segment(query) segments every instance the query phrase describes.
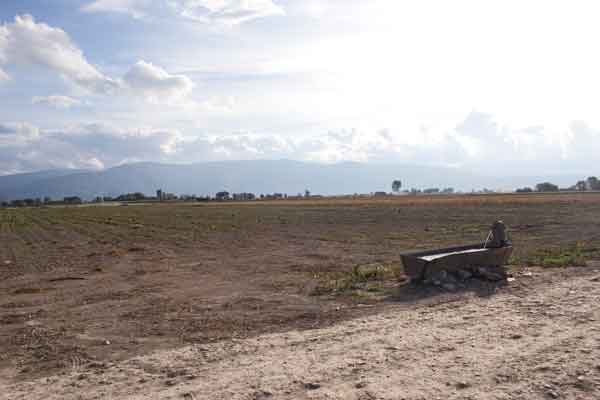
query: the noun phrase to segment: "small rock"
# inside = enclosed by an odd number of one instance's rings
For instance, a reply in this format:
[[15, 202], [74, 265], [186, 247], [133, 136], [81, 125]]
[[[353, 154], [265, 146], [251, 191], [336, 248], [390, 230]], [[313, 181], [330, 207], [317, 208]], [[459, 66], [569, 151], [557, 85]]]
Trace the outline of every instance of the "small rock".
[[304, 388], [308, 390], [316, 390], [320, 388], [321, 386], [320, 384], [316, 383], [304, 383]]
[[510, 335], [510, 339], [517, 340], [517, 339], [521, 339], [523, 336], [523, 335], [516, 333]]
[[165, 385], [168, 386], [174, 386], [176, 385], [176, 381], [172, 380], [167, 380], [166, 382], [165, 380]]
[[590, 281], [593, 282], [600, 282], [600, 276], [598, 276], [591, 278]]
[[443, 284], [442, 283], [442, 288], [448, 291], [456, 291], [457, 287], [455, 284], [448, 282]]
[[458, 389], [465, 389], [470, 387], [472, 385], [468, 382], [464, 381], [460, 381], [456, 383], [455, 386]]
[[356, 384], [355, 387], [355, 388], [360, 389], [364, 388], [365, 386], [366, 388], [366, 383], [362, 382], [360, 382]]
[[193, 393], [189, 392], [182, 394], [182, 397], [187, 400], [195, 400], [196, 398]]
[[559, 398], [559, 394], [556, 391], [550, 390], [546, 392], [548, 393], [547, 394], [550, 398], [557, 399]]
[[270, 398], [273, 396], [271, 392], [261, 390], [254, 393], [254, 400], [262, 400]]
[[105, 345], [109, 345], [112, 343], [108, 340], [106, 340], [102, 343]]
[[471, 278], [473, 275], [470, 271], [461, 269], [460, 269], [456, 271], [456, 275], [462, 280], [465, 281]]
[[5, 260], [4, 263], [5, 265], [9, 265], [13, 263], [12, 262], [11, 260]]

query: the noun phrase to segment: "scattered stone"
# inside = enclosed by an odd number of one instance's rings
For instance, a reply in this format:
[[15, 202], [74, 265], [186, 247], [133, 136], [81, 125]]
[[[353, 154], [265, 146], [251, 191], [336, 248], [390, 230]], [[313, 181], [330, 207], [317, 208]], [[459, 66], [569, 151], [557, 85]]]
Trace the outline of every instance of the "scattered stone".
[[523, 335], [516, 333], [510, 335], [510, 339], [517, 340], [517, 339], [521, 339], [523, 336]]
[[554, 399], [558, 399], [559, 398], [559, 394], [555, 391], [554, 390], [550, 390], [546, 392], [547, 396]]
[[5, 260], [4, 263], [5, 265], [9, 265], [13, 263], [12, 262], [11, 260]]
[[182, 395], [183, 398], [187, 400], [195, 400], [196, 398], [194, 394], [190, 392], [187, 392]]
[[254, 393], [254, 400], [262, 400], [270, 398], [273, 396], [271, 392], [262, 390], [261, 390]]
[[364, 388], [365, 386], [366, 388], [366, 383], [362, 382], [360, 382], [356, 384], [355, 387], [355, 388], [360, 389]]
[[464, 381], [460, 381], [456, 383], [455, 386], [458, 389], [465, 389], [471, 387], [471, 384], [468, 382]]
[[487, 266], [485, 267], [477, 267], [477, 274], [481, 277], [487, 280], [494, 281], [500, 281], [506, 279], [506, 270], [502, 267]]
[[312, 383], [308, 382], [310, 383], [304, 383], [304, 388], [307, 390], [316, 390], [320, 388], [321, 386], [320, 384], [316, 383]]
[[517, 280], [513, 277], [508, 277], [507, 280], [509, 282], [513, 282]]
[[591, 278], [590, 281], [595, 282], [600, 282], [600, 276], [598, 276]]
[[464, 269], [460, 269], [456, 271], [456, 275], [458, 276], [460, 280], [465, 281], [471, 278], [472, 278], [473, 275], [471, 271]]
[[446, 282], [441, 285], [442, 288], [448, 291], [450, 291], [452, 292], [457, 290], [457, 285], [453, 284], [455, 283]]
[[106, 340], [102, 343], [105, 345], [109, 345], [112, 343], [108, 340]]
[[174, 386], [176, 385], [176, 381], [172, 380], [167, 380], [166, 382], [165, 380], [165, 385], [168, 386]]

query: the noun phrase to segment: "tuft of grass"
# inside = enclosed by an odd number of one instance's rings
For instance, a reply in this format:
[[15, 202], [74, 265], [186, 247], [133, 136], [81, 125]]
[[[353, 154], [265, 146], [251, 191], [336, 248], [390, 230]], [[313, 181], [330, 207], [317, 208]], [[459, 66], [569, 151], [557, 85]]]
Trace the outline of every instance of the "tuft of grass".
[[329, 294], [349, 294], [354, 297], [364, 294], [365, 292], [378, 293], [382, 292], [386, 283], [406, 280], [402, 268], [399, 264], [391, 264], [371, 263], [354, 265], [351, 269], [341, 272], [335, 272], [313, 273], [313, 278], [316, 279], [316, 285], [310, 294], [316, 295]]
[[565, 247], [545, 249], [538, 251], [534, 258], [536, 264], [546, 267], [557, 267], [580, 266], [584, 266], [587, 260], [595, 257], [599, 255], [598, 249], [594, 247], [589, 247], [580, 242], [573, 245]]

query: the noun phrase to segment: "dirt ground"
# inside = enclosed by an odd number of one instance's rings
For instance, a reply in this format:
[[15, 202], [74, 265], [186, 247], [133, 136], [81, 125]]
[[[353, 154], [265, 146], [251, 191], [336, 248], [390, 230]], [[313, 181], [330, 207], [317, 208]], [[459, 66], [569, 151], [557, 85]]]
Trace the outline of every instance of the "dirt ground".
[[534, 269], [518, 275], [515, 281], [493, 294], [483, 297], [465, 293], [446, 295], [441, 299], [390, 305], [379, 313], [319, 329], [260, 335], [251, 339], [231, 340], [160, 351], [114, 363], [92, 363], [74, 366], [62, 374], [25, 382], [8, 383], [0, 398], [21, 399], [75, 399], [118, 398], [143, 399], [480, 399], [599, 399], [600, 392], [600, 268], [592, 267], [543, 272]]
[[[336, 200], [235, 204], [173, 204], [0, 210], [0, 385], [6, 398], [63, 398], [180, 397], [189, 392], [188, 398], [537, 398], [598, 398], [598, 302], [600, 290], [594, 260], [600, 258], [600, 194], [543, 196], [475, 196], [365, 200]], [[516, 246], [511, 268], [517, 279], [505, 287], [478, 286], [457, 294], [415, 289], [405, 282], [398, 254], [403, 251], [482, 241], [495, 218], [506, 221]]]

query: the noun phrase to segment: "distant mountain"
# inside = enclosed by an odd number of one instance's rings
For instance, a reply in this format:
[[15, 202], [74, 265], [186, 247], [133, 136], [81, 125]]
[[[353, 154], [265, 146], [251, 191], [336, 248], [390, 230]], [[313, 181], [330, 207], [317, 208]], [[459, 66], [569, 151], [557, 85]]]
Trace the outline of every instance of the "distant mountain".
[[411, 165], [345, 162], [336, 164], [322, 164], [283, 160], [255, 160], [250, 161], [232, 161], [183, 164], [134, 163], [99, 171], [73, 170], [55, 170], [24, 174], [0, 176], [0, 199], [6, 200], [30, 197], [34, 198], [47, 196], [57, 199], [67, 196], [79, 196], [85, 199], [91, 199], [96, 196], [114, 196], [129, 192], [141, 192], [152, 196], [157, 189], [178, 194], [214, 195], [217, 191], [268, 193], [278, 192], [292, 194], [302, 193], [307, 188], [311, 193], [328, 195], [341, 194], [368, 193], [379, 191], [391, 191], [391, 184], [394, 179], [401, 179], [404, 188], [451, 187], [466, 191], [483, 188], [511, 190], [521, 186], [533, 186], [537, 183], [547, 180], [563, 186], [573, 185], [581, 176], [563, 175], [540, 177], [487, 177], [452, 168]]

